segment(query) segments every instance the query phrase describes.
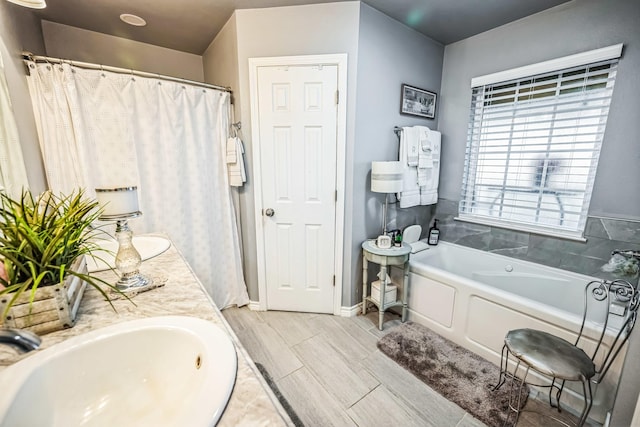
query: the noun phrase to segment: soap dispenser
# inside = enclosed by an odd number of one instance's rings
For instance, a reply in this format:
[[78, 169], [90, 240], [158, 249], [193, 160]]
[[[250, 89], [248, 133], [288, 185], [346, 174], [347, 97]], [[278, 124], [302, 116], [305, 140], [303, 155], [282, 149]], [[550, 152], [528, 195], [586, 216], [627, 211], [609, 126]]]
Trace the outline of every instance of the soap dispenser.
[[438, 219], [434, 219], [434, 225], [429, 229], [428, 238], [428, 244], [431, 245], [437, 245], [439, 241], [439, 237], [440, 231], [437, 226], [437, 224], [439, 220]]

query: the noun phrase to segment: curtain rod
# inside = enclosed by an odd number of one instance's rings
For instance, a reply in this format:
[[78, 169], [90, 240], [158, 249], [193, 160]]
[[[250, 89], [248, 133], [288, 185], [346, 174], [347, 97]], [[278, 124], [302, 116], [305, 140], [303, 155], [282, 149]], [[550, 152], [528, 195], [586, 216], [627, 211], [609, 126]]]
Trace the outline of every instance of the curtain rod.
[[23, 60], [27, 61], [53, 63], [65, 63], [82, 68], [108, 71], [123, 74], [134, 75], [142, 77], [158, 78], [163, 80], [193, 85], [206, 88], [214, 89], [230, 93], [233, 93], [231, 88], [185, 79], [162, 75], [156, 73], [152, 73], [110, 66], [96, 64], [65, 59], [34, 55], [29, 52], [23, 52], [22, 55]]

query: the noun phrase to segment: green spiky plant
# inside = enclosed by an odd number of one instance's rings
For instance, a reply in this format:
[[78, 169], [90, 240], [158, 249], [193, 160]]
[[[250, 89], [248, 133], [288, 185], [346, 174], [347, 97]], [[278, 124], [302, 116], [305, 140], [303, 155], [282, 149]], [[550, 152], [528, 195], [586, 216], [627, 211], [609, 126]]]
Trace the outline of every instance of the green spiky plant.
[[54, 285], [62, 282], [69, 276], [77, 276], [98, 290], [112, 306], [111, 301], [101, 285], [114, 289], [115, 287], [101, 279], [79, 271], [74, 271], [72, 265], [77, 258], [87, 255], [99, 248], [90, 241], [99, 233], [105, 233], [101, 229], [92, 227], [92, 223], [98, 218], [101, 212], [96, 201], [85, 199], [82, 191], [73, 192], [70, 196], [55, 196], [48, 191], [35, 198], [30, 191], [24, 191], [17, 200], [0, 191], [0, 260], [3, 264], [4, 274], [0, 276], [0, 282], [4, 287], [0, 295], [10, 294], [11, 298], [2, 314], [3, 319], [17, 299], [26, 292], [30, 292], [30, 302], [33, 303], [36, 290], [41, 287]]

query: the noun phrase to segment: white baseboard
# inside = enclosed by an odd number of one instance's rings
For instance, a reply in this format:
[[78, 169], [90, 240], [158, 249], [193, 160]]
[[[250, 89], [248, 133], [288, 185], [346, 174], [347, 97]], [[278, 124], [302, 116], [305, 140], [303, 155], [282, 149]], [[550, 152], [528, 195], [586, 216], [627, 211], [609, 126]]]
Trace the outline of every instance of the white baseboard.
[[351, 307], [341, 307], [341, 314], [340, 312], [341, 317], [353, 317], [357, 315], [362, 311], [361, 306], [362, 308], [362, 303], [359, 303]]
[[[341, 317], [353, 317], [359, 314], [361, 310], [362, 303], [359, 303], [351, 307], [341, 307], [340, 314]], [[260, 308], [260, 303], [257, 301], [249, 301], [248, 308], [253, 311], [262, 311]]]

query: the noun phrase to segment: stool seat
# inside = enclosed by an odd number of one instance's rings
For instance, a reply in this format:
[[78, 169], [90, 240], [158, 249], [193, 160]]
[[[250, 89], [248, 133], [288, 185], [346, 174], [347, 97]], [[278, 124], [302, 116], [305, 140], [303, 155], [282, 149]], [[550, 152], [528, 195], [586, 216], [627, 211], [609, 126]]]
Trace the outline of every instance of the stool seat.
[[561, 338], [540, 330], [524, 329], [516, 329], [508, 332], [505, 338], [505, 344], [510, 352], [517, 358], [535, 370], [543, 374], [560, 379], [572, 381], [579, 381], [592, 378], [595, 374], [595, 365], [588, 355], [581, 349]]

